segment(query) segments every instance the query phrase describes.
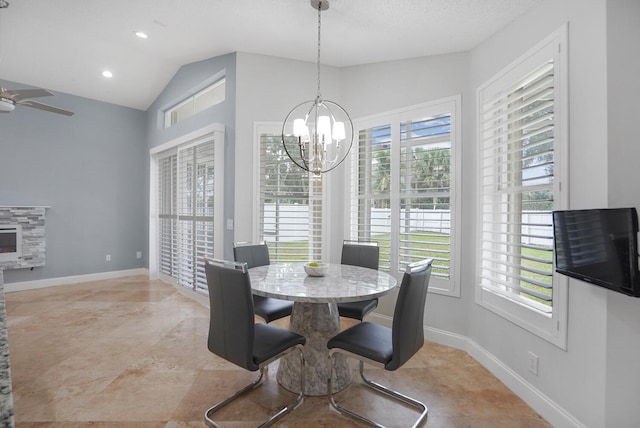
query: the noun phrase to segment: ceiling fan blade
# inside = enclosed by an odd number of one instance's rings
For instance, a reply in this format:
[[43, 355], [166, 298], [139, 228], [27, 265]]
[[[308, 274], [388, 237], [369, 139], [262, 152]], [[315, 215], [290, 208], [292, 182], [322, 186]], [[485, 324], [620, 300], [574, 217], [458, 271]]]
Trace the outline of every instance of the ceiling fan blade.
[[8, 94], [13, 101], [18, 102], [27, 99], [41, 97], [50, 96], [54, 95], [52, 93], [44, 89], [21, 89], [17, 90], [5, 90], [2, 94]]
[[60, 114], [68, 116], [73, 116], [74, 112], [69, 111], [34, 101], [26, 100], [27, 101], [22, 101], [17, 104], [33, 108], [54, 113]]

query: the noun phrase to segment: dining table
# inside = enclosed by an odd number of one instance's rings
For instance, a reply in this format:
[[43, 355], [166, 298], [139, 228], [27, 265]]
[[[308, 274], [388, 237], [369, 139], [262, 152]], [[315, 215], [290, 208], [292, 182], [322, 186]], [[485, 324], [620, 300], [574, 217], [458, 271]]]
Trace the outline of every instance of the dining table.
[[[276, 263], [248, 269], [253, 294], [261, 296], [286, 300], [294, 302], [289, 329], [306, 337], [307, 341], [304, 347], [305, 369], [305, 395], [318, 396], [327, 395], [328, 356], [327, 341], [342, 330], [337, 307], [337, 303], [367, 300], [380, 297], [389, 293], [397, 286], [397, 280], [387, 272], [357, 266], [338, 264], [328, 264], [324, 276], [309, 276], [304, 269], [304, 263]], [[287, 355], [280, 359], [276, 378], [281, 386], [293, 392], [299, 392], [300, 359], [291, 355]], [[338, 355], [333, 360], [333, 391], [337, 392], [347, 387], [351, 381], [351, 366], [344, 355]]]

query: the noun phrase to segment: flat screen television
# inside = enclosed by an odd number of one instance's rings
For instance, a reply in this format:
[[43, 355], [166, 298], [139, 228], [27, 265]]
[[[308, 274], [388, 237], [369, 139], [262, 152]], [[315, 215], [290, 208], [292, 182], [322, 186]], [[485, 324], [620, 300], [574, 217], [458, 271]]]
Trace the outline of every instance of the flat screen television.
[[635, 208], [614, 208], [612, 209], [563, 210], [553, 212], [553, 223], [555, 264], [556, 272], [635, 297], [640, 297], [640, 277], [638, 271], [638, 216]]

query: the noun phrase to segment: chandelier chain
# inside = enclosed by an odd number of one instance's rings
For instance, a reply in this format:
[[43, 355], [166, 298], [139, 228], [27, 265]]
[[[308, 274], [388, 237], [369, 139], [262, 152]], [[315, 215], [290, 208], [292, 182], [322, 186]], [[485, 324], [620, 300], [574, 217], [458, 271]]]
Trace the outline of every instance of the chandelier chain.
[[285, 118], [282, 129], [282, 145], [288, 157], [295, 165], [312, 174], [315, 178], [338, 167], [347, 157], [353, 143], [353, 124], [346, 110], [335, 102], [323, 100], [320, 90], [321, 80], [321, 12], [329, 8], [329, 0], [310, 0], [310, 4], [318, 12], [317, 25], [317, 92], [315, 100], [309, 100], [299, 104], [290, 111]]
[[321, 99], [320, 86], [320, 60], [321, 38], [321, 17], [322, 1], [320, 1], [318, 7], [318, 31], [317, 29], [318, 34], [317, 53], [317, 97]]

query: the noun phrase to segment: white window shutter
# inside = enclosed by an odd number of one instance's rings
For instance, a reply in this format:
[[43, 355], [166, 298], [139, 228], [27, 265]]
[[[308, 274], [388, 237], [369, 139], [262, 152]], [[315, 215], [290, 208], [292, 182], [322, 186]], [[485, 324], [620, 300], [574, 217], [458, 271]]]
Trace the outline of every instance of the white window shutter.
[[160, 153], [158, 163], [159, 215], [159, 259], [160, 272], [173, 278], [181, 285], [200, 291], [206, 292], [207, 288], [203, 259], [214, 257], [214, 212], [216, 195], [214, 191], [215, 149], [213, 133], [194, 142], [166, 153]]
[[322, 179], [314, 176], [293, 163], [284, 150], [281, 140], [281, 136], [263, 132], [259, 136], [259, 238], [268, 243], [272, 262], [286, 262], [316, 260], [322, 260], [322, 216], [323, 212]]

